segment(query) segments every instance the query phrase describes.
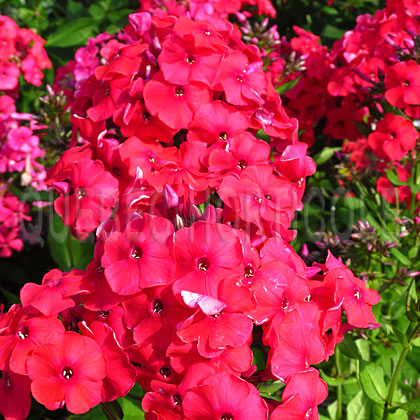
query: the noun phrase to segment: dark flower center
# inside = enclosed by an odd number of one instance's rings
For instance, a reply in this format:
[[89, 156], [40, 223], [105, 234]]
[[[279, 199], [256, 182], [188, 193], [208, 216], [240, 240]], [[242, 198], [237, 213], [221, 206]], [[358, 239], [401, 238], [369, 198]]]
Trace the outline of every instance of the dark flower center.
[[81, 199], [86, 196], [86, 192], [85, 188], [81, 187], [78, 190], [78, 198]]
[[411, 83], [407, 80], [404, 80], [402, 84], [403, 84], [404, 87], [408, 87], [410, 84]]
[[175, 394], [173, 397], [174, 405], [176, 406], [181, 404], [182, 400], [181, 396], [179, 394]]
[[222, 415], [220, 419], [221, 420], [234, 420], [234, 418], [232, 414], [226, 414], [226, 413]]
[[99, 311], [99, 316], [103, 318], [103, 319], [107, 319], [110, 312], [111, 311]]
[[192, 55], [188, 55], [186, 59], [186, 62], [189, 64], [193, 64], [195, 61], [194, 57]]
[[63, 369], [62, 374], [63, 377], [68, 380], [69, 379], [73, 376], [73, 370], [67, 367]]
[[266, 194], [265, 197], [267, 200], [271, 200], [271, 196], [268, 194]]
[[137, 247], [135, 247], [132, 249], [131, 256], [132, 258], [136, 259], [140, 259], [142, 256], [142, 252], [141, 248]]
[[198, 263], [197, 266], [199, 270], [203, 271], [207, 271], [210, 265], [210, 263], [206, 257], [205, 257], [198, 259]]
[[176, 96], [183, 96], [184, 94], [184, 89], [181, 87], [177, 87], [175, 90]]
[[247, 166], [247, 162], [243, 160], [239, 160], [237, 164], [237, 167], [240, 169], [245, 169]]
[[219, 139], [222, 140], [227, 140], [227, 136], [228, 137], [226, 132], [223, 132], [219, 133]]
[[29, 333], [26, 327], [23, 327], [17, 334], [21, 340], [25, 340], [28, 337]]
[[170, 369], [166, 367], [162, 367], [159, 371], [160, 375], [165, 379], [167, 378], [171, 375], [171, 371]]
[[142, 115], [143, 119], [145, 122], [150, 120], [151, 118], [151, 114], [149, 112], [145, 111]]
[[159, 299], [155, 300], [153, 307], [153, 312], [156, 313], [160, 313], [162, 311], [163, 307], [162, 303]]
[[247, 265], [244, 269], [244, 277], [246, 278], [250, 278], [254, 277], [254, 273], [253, 269], [251, 265]]

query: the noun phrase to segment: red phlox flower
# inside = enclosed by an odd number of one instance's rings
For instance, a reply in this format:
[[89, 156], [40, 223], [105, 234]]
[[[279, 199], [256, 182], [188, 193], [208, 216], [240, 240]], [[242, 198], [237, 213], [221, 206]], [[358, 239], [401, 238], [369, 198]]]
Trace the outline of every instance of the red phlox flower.
[[114, 123], [119, 126], [123, 135], [128, 137], [133, 136], [140, 136], [143, 141], [152, 142], [158, 139], [162, 142], [171, 144], [176, 133], [175, 129], [169, 127], [165, 124], [156, 116], [152, 116], [148, 111], [144, 103], [137, 100], [130, 100], [127, 104], [126, 100], [117, 108], [113, 116]]
[[315, 364], [327, 359], [326, 345], [321, 335], [321, 318], [322, 314], [315, 303], [309, 302], [297, 302], [294, 306], [294, 308], [286, 313], [280, 325], [275, 327], [275, 346], [271, 350], [269, 355], [271, 370], [272, 374], [283, 381], [287, 380], [288, 377], [301, 371], [308, 370], [311, 364]]
[[[378, 193], [382, 195], [390, 204], [395, 204], [398, 198], [399, 203], [405, 202], [408, 206], [410, 205], [411, 197], [412, 192], [410, 186], [404, 185], [397, 187], [390, 182], [386, 176], [382, 176], [378, 178], [376, 188]], [[410, 172], [406, 168], [402, 167], [396, 167], [397, 175], [399, 180], [403, 182], [408, 182], [410, 177]]]
[[79, 326], [81, 331], [84, 336], [92, 338], [101, 348], [106, 361], [107, 369], [106, 375], [103, 380], [103, 386], [101, 395], [101, 402], [112, 401], [127, 394], [134, 384], [136, 376], [136, 371], [134, 367], [130, 362], [129, 358], [124, 352], [116, 339], [112, 328], [108, 325], [99, 321], [94, 321], [88, 325], [85, 323], [80, 323]]
[[387, 68], [385, 79], [385, 86], [386, 90], [385, 95], [386, 100], [392, 105], [398, 108], [402, 108], [408, 105], [420, 105], [420, 84], [419, 80], [420, 76], [420, 66], [415, 61], [411, 60], [397, 63], [393, 66]]
[[104, 379], [107, 373], [107, 363], [100, 346], [92, 339], [72, 332], [50, 336], [50, 342], [43, 345], [34, 350], [27, 363], [28, 374], [32, 381], [31, 388], [32, 394], [37, 401], [46, 406], [50, 410], [61, 408], [65, 405], [70, 412], [77, 414], [84, 413], [101, 402], [101, 392]]
[[71, 173], [67, 182], [61, 184], [55, 183], [52, 185], [62, 193], [53, 204], [56, 211], [63, 219], [65, 225], [71, 226], [73, 232], [79, 239], [83, 239], [87, 237], [89, 232], [95, 231], [99, 224], [111, 216], [112, 210], [118, 196], [118, 182], [110, 173], [106, 171], [102, 162], [97, 160], [85, 159], [81, 159], [71, 165]]
[[254, 166], [260, 164], [266, 164], [269, 162], [270, 148], [268, 144], [261, 140], [257, 139], [249, 132], [245, 132], [235, 136], [229, 140], [227, 144], [222, 143], [224, 147], [213, 150], [209, 156], [209, 171], [215, 171], [223, 180], [223, 175], [227, 174], [231, 172], [239, 173], [246, 168], [250, 166]]
[[137, 168], [140, 168], [143, 176], [146, 179], [151, 172], [158, 172], [167, 164], [177, 165], [179, 157], [178, 154], [178, 149], [174, 147], [163, 147], [158, 143], [147, 143], [136, 137], [129, 137], [120, 147], [120, 155], [123, 162], [128, 168], [130, 176], [135, 177], [137, 174]]
[[275, 161], [275, 167], [281, 174], [285, 176], [293, 182], [301, 181], [303, 179], [314, 174], [316, 170], [316, 165], [312, 158], [306, 155], [308, 146], [306, 143], [299, 142], [299, 143], [292, 145], [288, 145], [280, 156]]
[[262, 68], [262, 61], [249, 62], [247, 55], [239, 51], [233, 51], [225, 58], [221, 68], [218, 80], [224, 91], [226, 96], [227, 102], [233, 105], [243, 105], [256, 104], [260, 105], [264, 103], [261, 95], [265, 93], [266, 83]]
[[[291, 310], [296, 302], [301, 302], [309, 296], [310, 292], [307, 280], [297, 274], [285, 263], [279, 260], [275, 260], [262, 265], [251, 288], [254, 293], [257, 304], [255, 309], [250, 310], [250, 314], [257, 324], [262, 324], [272, 320], [273, 318], [277, 318], [276, 323], [280, 324], [286, 312]], [[270, 327], [265, 333], [270, 336]]]
[[0, 61], [0, 90], [10, 90], [15, 89], [18, 85], [18, 78], [20, 74], [20, 70], [16, 64], [8, 62]]
[[27, 375], [26, 363], [32, 351], [39, 346], [43, 344], [47, 340], [49, 335], [54, 334], [59, 334], [64, 332], [64, 327], [60, 320], [54, 316], [52, 317], [37, 316], [37, 317], [22, 319], [13, 332], [13, 339], [12, 343], [9, 342], [9, 349], [10, 353], [9, 366], [10, 370], [21, 375]]
[[44, 315], [49, 316], [56, 315], [63, 310], [74, 306], [76, 302], [74, 297], [79, 294], [88, 291], [85, 286], [83, 278], [84, 271], [80, 270], [72, 270], [71, 272], [65, 273], [58, 269], [53, 269], [44, 276], [41, 285], [33, 283], [26, 283], [21, 290], [20, 296], [23, 306], [31, 307], [36, 309]]
[[268, 418], [268, 413], [267, 406], [254, 386], [231, 374], [220, 372], [203, 380], [200, 385], [193, 388], [187, 391], [182, 401], [183, 410], [187, 418], [193, 420], [209, 420], [230, 419], [245, 420], [264, 419]]
[[[166, 184], [174, 190], [178, 197], [193, 198], [191, 195], [198, 194], [205, 194], [208, 186], [208, 174], [204, 172], [205, 168], [201, 163], [203, 157], [207, 150], [205, 143], [196, 141], [189, 141], [181, 144], [179, 148], [178, 163], [169, 159], [159, 172], [150, 173], [147, 178], [148, 182], [156, 188], [159, 192], [163, 191]], [[206, 202], [207, 197], [200, 202]], [[191, 190], [192, 194], [188, 194]]]
[[147, 214], [141, 217], [137, 216], [131, 220], [123, 232], [116, 231], [111, 234], [105, 244], [104, 254], [101, 259], [105, 272], [106, 279], [114, 292], [123, 295], [135, 294], [144, 288], [167, 284], [170, 282], [173, 274], [172, 243], [173, 226], [168, 220]]
[[379, 295], [375, 290], [367, 288], [363, 281], [355, 277], [351, 271], [339, 260], [335, 259], [330, 252], [327, 258], [326, 265], [329, 270], [324, 278], [324, 282], [335, 282], [336, 288], [336, 302], [342, 301], [342, 306], [346, 313], [348, 323], [354, 327], [363, 328], [367, 328], [371, 324], [376, 324], [376, 320], [372, 312], [372, 306], [378, 303], [380, 299]]
[[256, 165], [245, 169], [239, 177], [232, 175], [226, 177], [217, 191], [226, 206], [233, 210], [240, 218], [246, 222], [254, 224], [262, 229], [264, 221], [278, 223], [288, 228], [293, 218], [293, 214], [298, 204], [297, 199], [296, 190], [288, 179], [282, 176], [278, 176], [274, 174], [272, 168], [268, 165]]
[[185, 85], [191, 82], [199, 82], [203, 83], [210, 88], [213, 88], [214, 83], [218, 75], [222, 59], [222, 54], [217, 52], [212, 49], [205, 48], [205, 46], [196, 47], [193, 41], [174, 36], [170, 36], [164, 43], [162, 47], [162, 51], [158, 58], [158, 61], [164, 77], [169, 83], [180, 85]]
[[229, 105], [221, 101], [217, 100], [199, 108], [195, 114], [188, 131], [187, 138], [190, 141], [203, 141], [210, 145], [217, 142], [223, 141], [227, 142], [236, 135], [243, 133], [249, 126], [249, 119], [244, 113]]
[[4, 416], [5, 420], [22, 420], [27, 418], [30, 412], [31, 400], [30, 392], [31, 388], [31, 382], [28, 376], [16, 374], [8, 371], [1, 371], [2, 379], [0, 379], [0, 413]]
[[327, 398], [328, 390], [326, 383], [319, 377], [318, 370], [312, 369], [302, 372], [298, 372], [287, 380], [285, 388], [282, 395], [282, 405], [278, 406], [273, 412], [271, 416], [272, 420], [300, 420], [304, 418], [311, 420], [318, 420], [318, 410], [317, 406], [323, 402]]
[[407, 155], [407, 153], [415, 147], [419, 136], [411, 121], [401, 116], [397, 116], [392, 113], [386, 113], [384, 119], [377, 124], [375, 132], [371, 133], [368, 138], [368, 143], [378, 157], [382, 159], [400, 160]]
[[201, 309], [184, 322], [177, 334], [184, 342], [190, 342], [198, 340], [197, 348], [199, 353], [204, 357], [218, 357], [224, 349], [231, 347], [239, 347], [246, 343], [251, 336], [253, 325], [250, 317], [246, 313], [256, 306], [251, 290], [238, 281], [238, 276], [232, 276], [220, 283], [217, 297], [186, 291], [181, 292], [182, 297], [187, 306]]
[[165, 351], [171, 342], [173, 334], [178, 326], [182, 322], [191, 315], [192, 311], [181, 305], [174, 297], [171, 287], [165, 287], [157, 287], [148, 289], [139, 293], [134, 296], [124, 299], [122, 305], [124, 309], [124, 321], [126, 326], [134, 331], [133, 336], [137, 344], [142, 344], [149, 341], [155, 347]]
[[190, 228], [182, 228], [175, 233], [174, 240], [174, 255], [176, 263], [176, 269], [175, 278], [179, 279], [174, 284], [174, 293], [180, 297], [181, 291], [188, 291], [208, 296], [217, 296], [218, 285], [224, 276], [233, 272], [243, 260], [242, 246], [233, 228], [223, 224], [200, 221], [196, 221]]

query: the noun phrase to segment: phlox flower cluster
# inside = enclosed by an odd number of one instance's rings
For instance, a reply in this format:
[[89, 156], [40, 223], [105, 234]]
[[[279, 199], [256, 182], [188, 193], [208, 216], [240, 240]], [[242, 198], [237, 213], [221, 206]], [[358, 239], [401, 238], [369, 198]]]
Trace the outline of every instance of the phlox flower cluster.
[[[245, 0], [221, 1], [217, 0], [201, 1], [150, 0], [139, 2], [139, 12], [148, 12], [154, 15], [162, 17], [171, 15], [176, 17], [187, 16], [194, 20], [205, 21], [218, 28], [223, 28], [229, 16], [241, 12], [239, 16], [249, 17], [253, 15], [250, 11], [243, 11], [244, 7], [256, 5], [258, 14], [265, 14], [275, 18], [276, 12], [269, 0]], [[125, 43], [130, 41], [122, 32], [112, 35], [104, 33], [88, 40], [87, 45], [78, 49], [75, 54], [74, 60], [69, 61], [66, 65], [58, 68], [55, 76], [54, 89], [56, 93], [64, 92], [69, 104], [73, 101], [75, 92], [80, 88], [81, 83], [92, 75], [96, 67], [109, 61], [112, 57]]]
[[397, 201], [409, 203], [414, 199], [418, 201], [420, 196], [412, 197], [411, 187], [400, 185], [397, 193], [385, 173], [386, 168], [395, 170], [401, 183], [407, 182], [413, 169], [414, 150], [418, 144], [418, 132], [413, 122], [419, 118], [420, 92], [418, 59], [420, 52], [420, 34], [418, 22], [420, 6], [417, 2], [388, 0], [385, 9], [377, 11], [373, 16], [368, 14], [359, 16], [354, 30], [348, 31], [329, 51], [319, 43], [319, 37], [296, 27], [298, 36], [275, 47], [270, 56], [271, 60], [270, 68], [276, 85], [298, 79], [297, 83], [286, 95], [285, 108], [289, 114], [299, 119], [301, 128], [305, 130], [301, 139], [311, 146], [315, 140], [313, 126], [324, 124], [323, 133], [333, 139], [344, 140], [343, 151], [349, 154], [355, 170], [360, 171], [367, 169], [377, 174], [377, 191], [393, 204]]
[[43, 76], [42, 70], [52, 66], [43, 47], [45, 41], [30, 29], [20, 29], [13, 20], [6, 16], [0, 16], [0, 257], [11, 257], [12, 250], [19, 251], [23, 248], [20, 232], [20, 227], [23, 219], [30, 220], [23, 214], [29, 210], [26, 205], [13, 196], [7, 186], [13, 179], [17, 179], [18, 184], [23, 187], [30, 186], [40, 190], [46, 188], [45, 182], [46, 174], [44, 167], [39, 161], [45, 154], [40, 145], [40, 138], [35, 132], [41, 128], [37, 123], [33, 115], [16, 111], [15, 100], [19, 95], [18, 77], [22, 74], [25, 81], [36, 86], [40, 86]]
[[[296, 210], [301, 210], [305, 179], [316, 171], [314, 161], [306, 155], [307, 145], [297, 140], [298, 122], [287, 115], [268, 75], [263, 73], [259, 48], [242, 43], [240, 31], [225, 20], [222, 27], [190, 18], [141, 12], [130, 15], [125, 32], [125, 44], [79, 86], [72, 104], [74, 130], [86, 143], [69, 148], [48, 174], [47, 182], [60, 194], [53, 207], [80, 240], [96, 231], [95, 257], [85, 270], [49, 271], [40, 284], [28, 283], [21, 289], [21, 303], [0, 316], [0, 368], [2, 372], [0, 410], [7, 420], [27, 417], [31, 395], [50, 410], [66, 406], [71, 413], [84, 413], [94, 406], [126, 395], [136, 381], [146, 392], [141, 404], [147, 419], [211, 420], [286, 419], [318, 419], [318, 406], [327, 396], [327, 386], [312, 365], [328, 359], [347, 330], [374, 326], [376, 322], [371, 307], [380, 300], [376, 291], [367, 288], [341, 261], [330, 254], [325, 264], [306, 265], [289, 243], [296, 233], [289, 229]], [[255, 385], [273, 379], [285, 383], [281, 402], [261, 397]], [[253, 361], [255, 348], [264, 353], [264, 367], [258, 370]]]
[[63, 66], [58, 68], [56, 72], [53, 88], [58, 95], [61, 91], [65, 94], [68, 105], [73, 101], [75, 92], [80, 88], [81, 84], [93, 74], [96, 67], [107, 62], [116, 53], [114, 52], [123, 46], [124, 38], [124, 34], [118, 33], [114, 35], [110, 35], [105, 32], [100, 34], [94, 38], [89, 38], [87, 45], [78, 49], [75, 54], [74, 59], [68, 62]]
[[24, 245], [20, 234], [21, 223], [25, 220], [30, 220], [30, 217], [25, 213], [28, 213], [29, 209], [27, 204], [21, 201], [9, 192], [6, 184], [0, 184], [0, 257], [10, 257], [13, 251], [21, 251]]
[[167, 14], [179, 17], [186, 16], [198, 21], [205, 21], [212, 24], [217, 28], [224, 26], [224, 22], [228, 19], [229, 15], [233, 15], [242, 10], [248, 16], [256, 12], [260, 15], [262, 14], [274, 17], [276, 16], [276, 11], [269, 0], [226, 0], [228, 1], [214, 0], [149, 0], [145, 1], [139, 1], [140, 5], [139, 12], [143, 11], [158, 15]]
[[26, 82], [40, 87], [43, 77], [42, 70], [52, 66], [50, 61], [43, 46], [45, 42], [42, 38], [30, 29], [19, 28], [15, 21], [7, 16], [0, 15], [0, 90], [12, 96], [17, 96], [18, 92], [18, 79], [21, 73]]
[[15, 100], [11, 97], [3, 94], [0, 98], [0, 176], [6, 180], [18, 173], [20, 177], [20, 186], [31, 186], [38, 190], [45, 189], [46, 172], [43, 166], [39, 161], [45, 156], [45, 151], [41, 148], [40, 137], [36, 133], [41, 128], [31, 114], [16, 112]]

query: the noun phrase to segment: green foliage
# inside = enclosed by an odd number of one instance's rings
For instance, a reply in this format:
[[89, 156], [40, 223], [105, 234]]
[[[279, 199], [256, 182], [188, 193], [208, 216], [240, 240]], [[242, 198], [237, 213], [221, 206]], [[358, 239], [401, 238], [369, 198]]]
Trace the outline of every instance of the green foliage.
[[93, 260], [94, 242], [92, 235], [84, 241], [80, 241], [71, 235], [69, 227], [64, 225], [60, 217], [54, 212], [48, 231], [48, 242], [50, 249], [51, 255], [61, 270], [65, 271], [69, 271], [74, 268], [85, 269], [88, 263]]

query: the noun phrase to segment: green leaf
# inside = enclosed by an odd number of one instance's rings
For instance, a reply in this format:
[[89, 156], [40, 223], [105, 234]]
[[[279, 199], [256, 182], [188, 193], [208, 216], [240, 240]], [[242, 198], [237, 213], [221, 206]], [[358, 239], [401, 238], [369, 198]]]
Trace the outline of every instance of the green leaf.
[[281, 95], [292, 89], [299, 81], [301, 77], [300, 76], [296, 78], [296, 79], [288, 81], [276, 88], [276, 91]]
[[397, 405], [404, 410], [409, 412], [416, 413], [420, 413], [420, 398], [416, 398], [414, 399], [404, 403]]
[[396, 248], [392, 248], [391, 251], [392, 256], [400, 262], [403, 266], [410, 267], [411, 265], [411, 261], [403, 254]]
[[46, 202], [54, 202], [54, 191], [38, 191], [31, 187], [26, 187], [23, 191], [18, 188], [12, 184], [9, 184], [9, 187], [13, 194], [21, 200], [27, 202], [41, 201]]
[[385, 383], [384, 377], [384, 373], [382, 367], [372, 364], [366, 364], [360, 373], [360, 380], [362, 388], [365, 394], [373, 401], [379, 403], [384, 403], [386, 397], [387, 391], [387, 387]]
[[336, 418], [337, 408], [337, 401], [332, 402], [327, 408], [328, 413], [330, 417], [334, 419]]
[[408, 250], [408, 258], [411, 259], [415, 258], [417, 256], [419, 249], [419, 247], [413, 247]]
[[48, 230], [48, 242], [51, 255], [61, 270], [65, 271], [69, 271], [74, 268], [85, 269], [87, 265], [93, 258], [94, 243], [89, 238], [84, 241], [79, 241], [71, 235], [69, 227], [64, 226], [60, 216], [55, 211]]
[[371, 420], [371, 413], [373, 402], [364, 395], [362, 391], [359, 391], [357, 395], [350, 401], [347, 407], [347, 415], [346, 420]]
[[102, 20], [105, 16], [105, 10], [104, 8], [97, 4], [93, 4], [89, 6], [88, 11], [90, 15], [94, 20], [98, 21]]
[[271, 140], [270, 136], [269, 136], [261, 129], [259, 129], [256, 135], [256, 137], [267, 142], [270, 142]]
[[321, 8], [321, 12], [325, 13], [329, 15], [337, 15], [340, 13], [336, 9], [330, 6], [324, 6]]
[[364, 201], [356, 197], [352, 196], [345, 196], [340, 199], [339, 202], [341, 204], [345, 207], [351, 210], [359, 210], [365, 207]]
[[404, 346], [404, 347], [408, 345], [408, 341], [407, 337], [405, 333], [395, 326], [393, 324], [392, 329], [394, 335], [398, 342]]
[[253, 359], [252, 364], [256, 366], [257, 366], [257, 370], [261, 370], [265, 369], [266, 362], [264, 352], [259, 348], [255, 347], [251, 347], [251, 349], [253, 353]]
[[315, 155], [314, 158], [315, 163], [319, 166], [323, 164], [329, 160], [333, 157], [335, 152], [341, 150], [341, 147], [324, 147], [322, 151]]
[[393, 185], [398, 187], [399, 186], [403, 186], [407, 185], [407, 183], [402, 181], [398, 178], [398, 175], [394, 172], [388, 169], [385, 169], [386, 174], [388, 179], [391, 183]]
[[97, 28], [97, 24], [93, 18], [82, 17], [59, 27], [60, 28], [48, 36], [46, 44], [47, 47], [67, 47], [85, 44], [89, 37], [93, 36], [94, 32]]
[[327, 24], [324, 28], [322, 32], [322, 36], [326, 38], [334, 39], [335, 40], [340, 38], [345, 34], [345, 30], [340, 29], [334, 26]]
[[[383, 420], [384, 405], [375, 403], [372, 407], [372, 420]], [[408, 419], [407, 412], [404, 411], [400, 409], [399, 409], [394, 412], [388, 414], [388, 420], [406, 420]]]
[[343, 384], [347, 381], [346, 380], [345, 378], [336, 378], [328, 376], [321, 368], [320, 370], [320, 375], [323, 380], [330, 386], [338, 386]]
[[341, 352], [346, 356], [353, 359], [358, 359], [359, 357], [359, 352], [357, 347], [353, 340], [350, 336], [346, 335], [339, 345], [338, 345]]
[[358, 349], [360, 355], [362, 359], [363, 360], [367, 362], [370, 361], [370, 350], [369, 341], [368, 341], [364, 339], [357, 339], [355, 342], [356, 345]]
[[124, 416], [124, 414], [121, 406], [120, 403], [121, 400], [113, 400], [115, 401], [101, 403], [102, 412], [103, 411], [107, 418], [111, 420], [118, 419], [122, 420]]
[[266, 397], [280, 401], [281, 401], [281, 396], [279, 395], [279, 391], [284, 388], [285, 384], [281, 381], [275, 381], [271, 382], [263, 383], [258, 389], [262, 397]]
[[122, 409], [123, 413], [123, 419], [126, 420], [137, 420], [144, 419], [145, 412], [141, 409], [141, 402], [136, 400], [134, 400], [129, 397], [119, 398], [118, 401]]

